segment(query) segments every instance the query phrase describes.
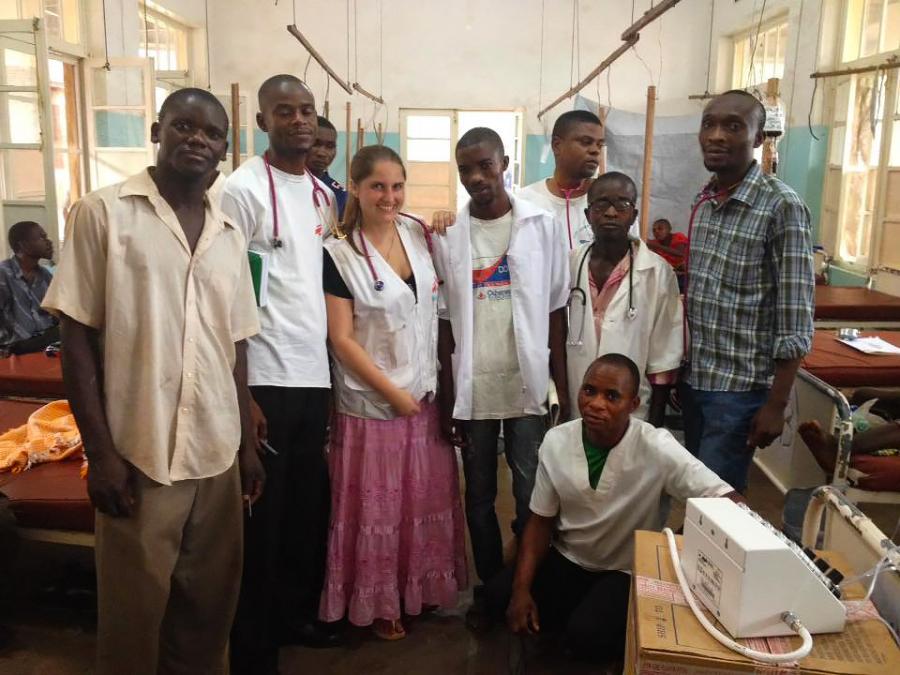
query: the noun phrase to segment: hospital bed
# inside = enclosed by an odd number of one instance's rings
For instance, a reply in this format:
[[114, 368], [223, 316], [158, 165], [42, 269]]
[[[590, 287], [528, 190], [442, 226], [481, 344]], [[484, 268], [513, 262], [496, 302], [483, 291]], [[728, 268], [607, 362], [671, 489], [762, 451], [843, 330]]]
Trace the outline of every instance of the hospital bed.
[[[812, 350], [798, 373], [782, 436], [768, 447], [757, 451], [753, 461], [782, 492], [795, 488], [808, 488], [823, 484], [823, 473], [797, 431], [800, 422], [816, 419], [824, 430], [839, 436], [839, 452], [834, 473], [827, 481], [843, 491], [851, 502], [900, 503], [900, 492], [879, 492], [859, 489], [852, 484], [850, 470], [850, 450], [853, 434], [850, 405], [839, 388], [853, 388], [863, 386], [900, 386], [900, 357], [881, 355], [865, 355], [837, 341], [833, 333], [817, 330]], [[878, 335], [892, 343], [900, 345], [900, 333], [880, 331]]]
[[[22, 538], [39, 541], [92, 547], [94, 539], [94, 511], [87, 494], [86, 481], [80, 477], [81, 460], [64, 460], [37, 465], [19, 474], [0, 473], [0, 493], [8, 499], [8, 506], [16, 520], [17, 530]], [[0, 400], [0, 432], [25, 423], [31, 413], [42, 405], [42, 403], [7, 400]]]
[[[819, 548], [840, 552], [855, 571], [860, 574], [873, 569], [885, 558], [897, 565], [900, 560], [900, 549], [868, 518], [836, 487], [824, 486], [813, 491], [804, 519], [802, 538], [803, 545], [811, 549]], [[900, 573], [885, 569], [878, 576], [871, 598], [882, 617], [896, 629], [900, 628]], [[863, 579], [862, 584], [870, 583], [870, 579]], [[823, 538], [819, 542], [820, 532]]]
[[817, 328], [839, 328], [843, 327], [864, 328], [900, 328], [900, 298], [881, 292], [862, 287], [841, 287], [818, 285], [815, 290], [815, 302], [814, 321]]
[[58, 399], [66, 396], [63, 380], [60, 359], [56, 357], [49, 357], [41, 352], [10, 357], [0, 359], [0, 397], [8, 397], [12, 396], [48, 399]]

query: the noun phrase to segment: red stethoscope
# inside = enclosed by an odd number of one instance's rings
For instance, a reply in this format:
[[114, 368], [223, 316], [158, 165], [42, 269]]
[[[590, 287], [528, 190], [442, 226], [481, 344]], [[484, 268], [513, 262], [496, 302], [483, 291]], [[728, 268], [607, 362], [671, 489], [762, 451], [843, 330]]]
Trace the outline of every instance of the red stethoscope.
[[[280, 236], [279, 222], [278, 213], [275, 184], [271, 167], [268, 155], [268, 150], [263, 155], [263, 159], [267, 174], [273, 217], [273, 232], [272, 245], [275, 249], [283, 247], [284, 243]], [[312, 195], [314, 208], [318, 211], [322, 206], [319, 199], [324, 199], [326, 207], [330, 206], [331, 202], [324, 188], [308, 169], [306, 173], [312, 181], [313, 191]]]
[[[360, 247], [366, 260], [371, 275], [373, 280], [373, 287], [376, 292], [381, 292], [384, 288], [384, 282], [380, 278], [375, 268], [366, 242], [366, 238], [363, 233], [360, 227], [358, 231], [360, 243]], [[433, 246], [431, 234], [426, 225], [422, 220], [413, 215], [401, 212], [399, 215], [404, 216], [418, 223], [422, 229], [430, 256], [433, 256]]]

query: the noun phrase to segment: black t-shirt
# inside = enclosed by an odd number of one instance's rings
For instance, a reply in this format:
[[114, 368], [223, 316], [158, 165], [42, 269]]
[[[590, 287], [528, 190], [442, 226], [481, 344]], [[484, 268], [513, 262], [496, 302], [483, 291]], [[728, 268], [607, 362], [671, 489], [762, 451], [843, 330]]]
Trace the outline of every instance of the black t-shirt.
[[[327, 249], [323, 251], [324, 255], [323, 260], [323, 287], [325, 292], [338, 297], [352, 300], [353, 296], [341, 275], [330, 254]], [[404, 281], [417, 299], [417, 290], [415, 278], [413, 273]]]

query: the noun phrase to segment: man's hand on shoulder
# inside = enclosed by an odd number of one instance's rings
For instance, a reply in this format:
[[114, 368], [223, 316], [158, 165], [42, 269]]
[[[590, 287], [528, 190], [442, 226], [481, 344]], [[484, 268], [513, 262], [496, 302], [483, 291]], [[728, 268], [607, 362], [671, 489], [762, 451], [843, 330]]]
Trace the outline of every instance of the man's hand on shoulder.
[[441, 236], [445, 235], [448, 229], [455, 224], [456, 216], [456, 212], [446, 211], [434, 211], [430, 225], [430, 230], [434, 233]]

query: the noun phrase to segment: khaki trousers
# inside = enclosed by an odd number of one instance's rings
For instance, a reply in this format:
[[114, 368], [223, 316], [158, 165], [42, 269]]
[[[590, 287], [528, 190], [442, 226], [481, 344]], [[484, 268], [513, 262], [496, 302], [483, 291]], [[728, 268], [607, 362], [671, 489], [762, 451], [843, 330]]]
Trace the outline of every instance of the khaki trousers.
[[227, 643], [238, 597], [242, 562], [242, 506], [237, 462], [229, 470], [212, 478], [180, 481], [170, 486], [158, 484], [137, 471], [135, 486], [137, 505], [135, 516], [117, 519], [97, 512], [95, 529], [98, 596], [97, 675], [216, 674], [227, 673]]

